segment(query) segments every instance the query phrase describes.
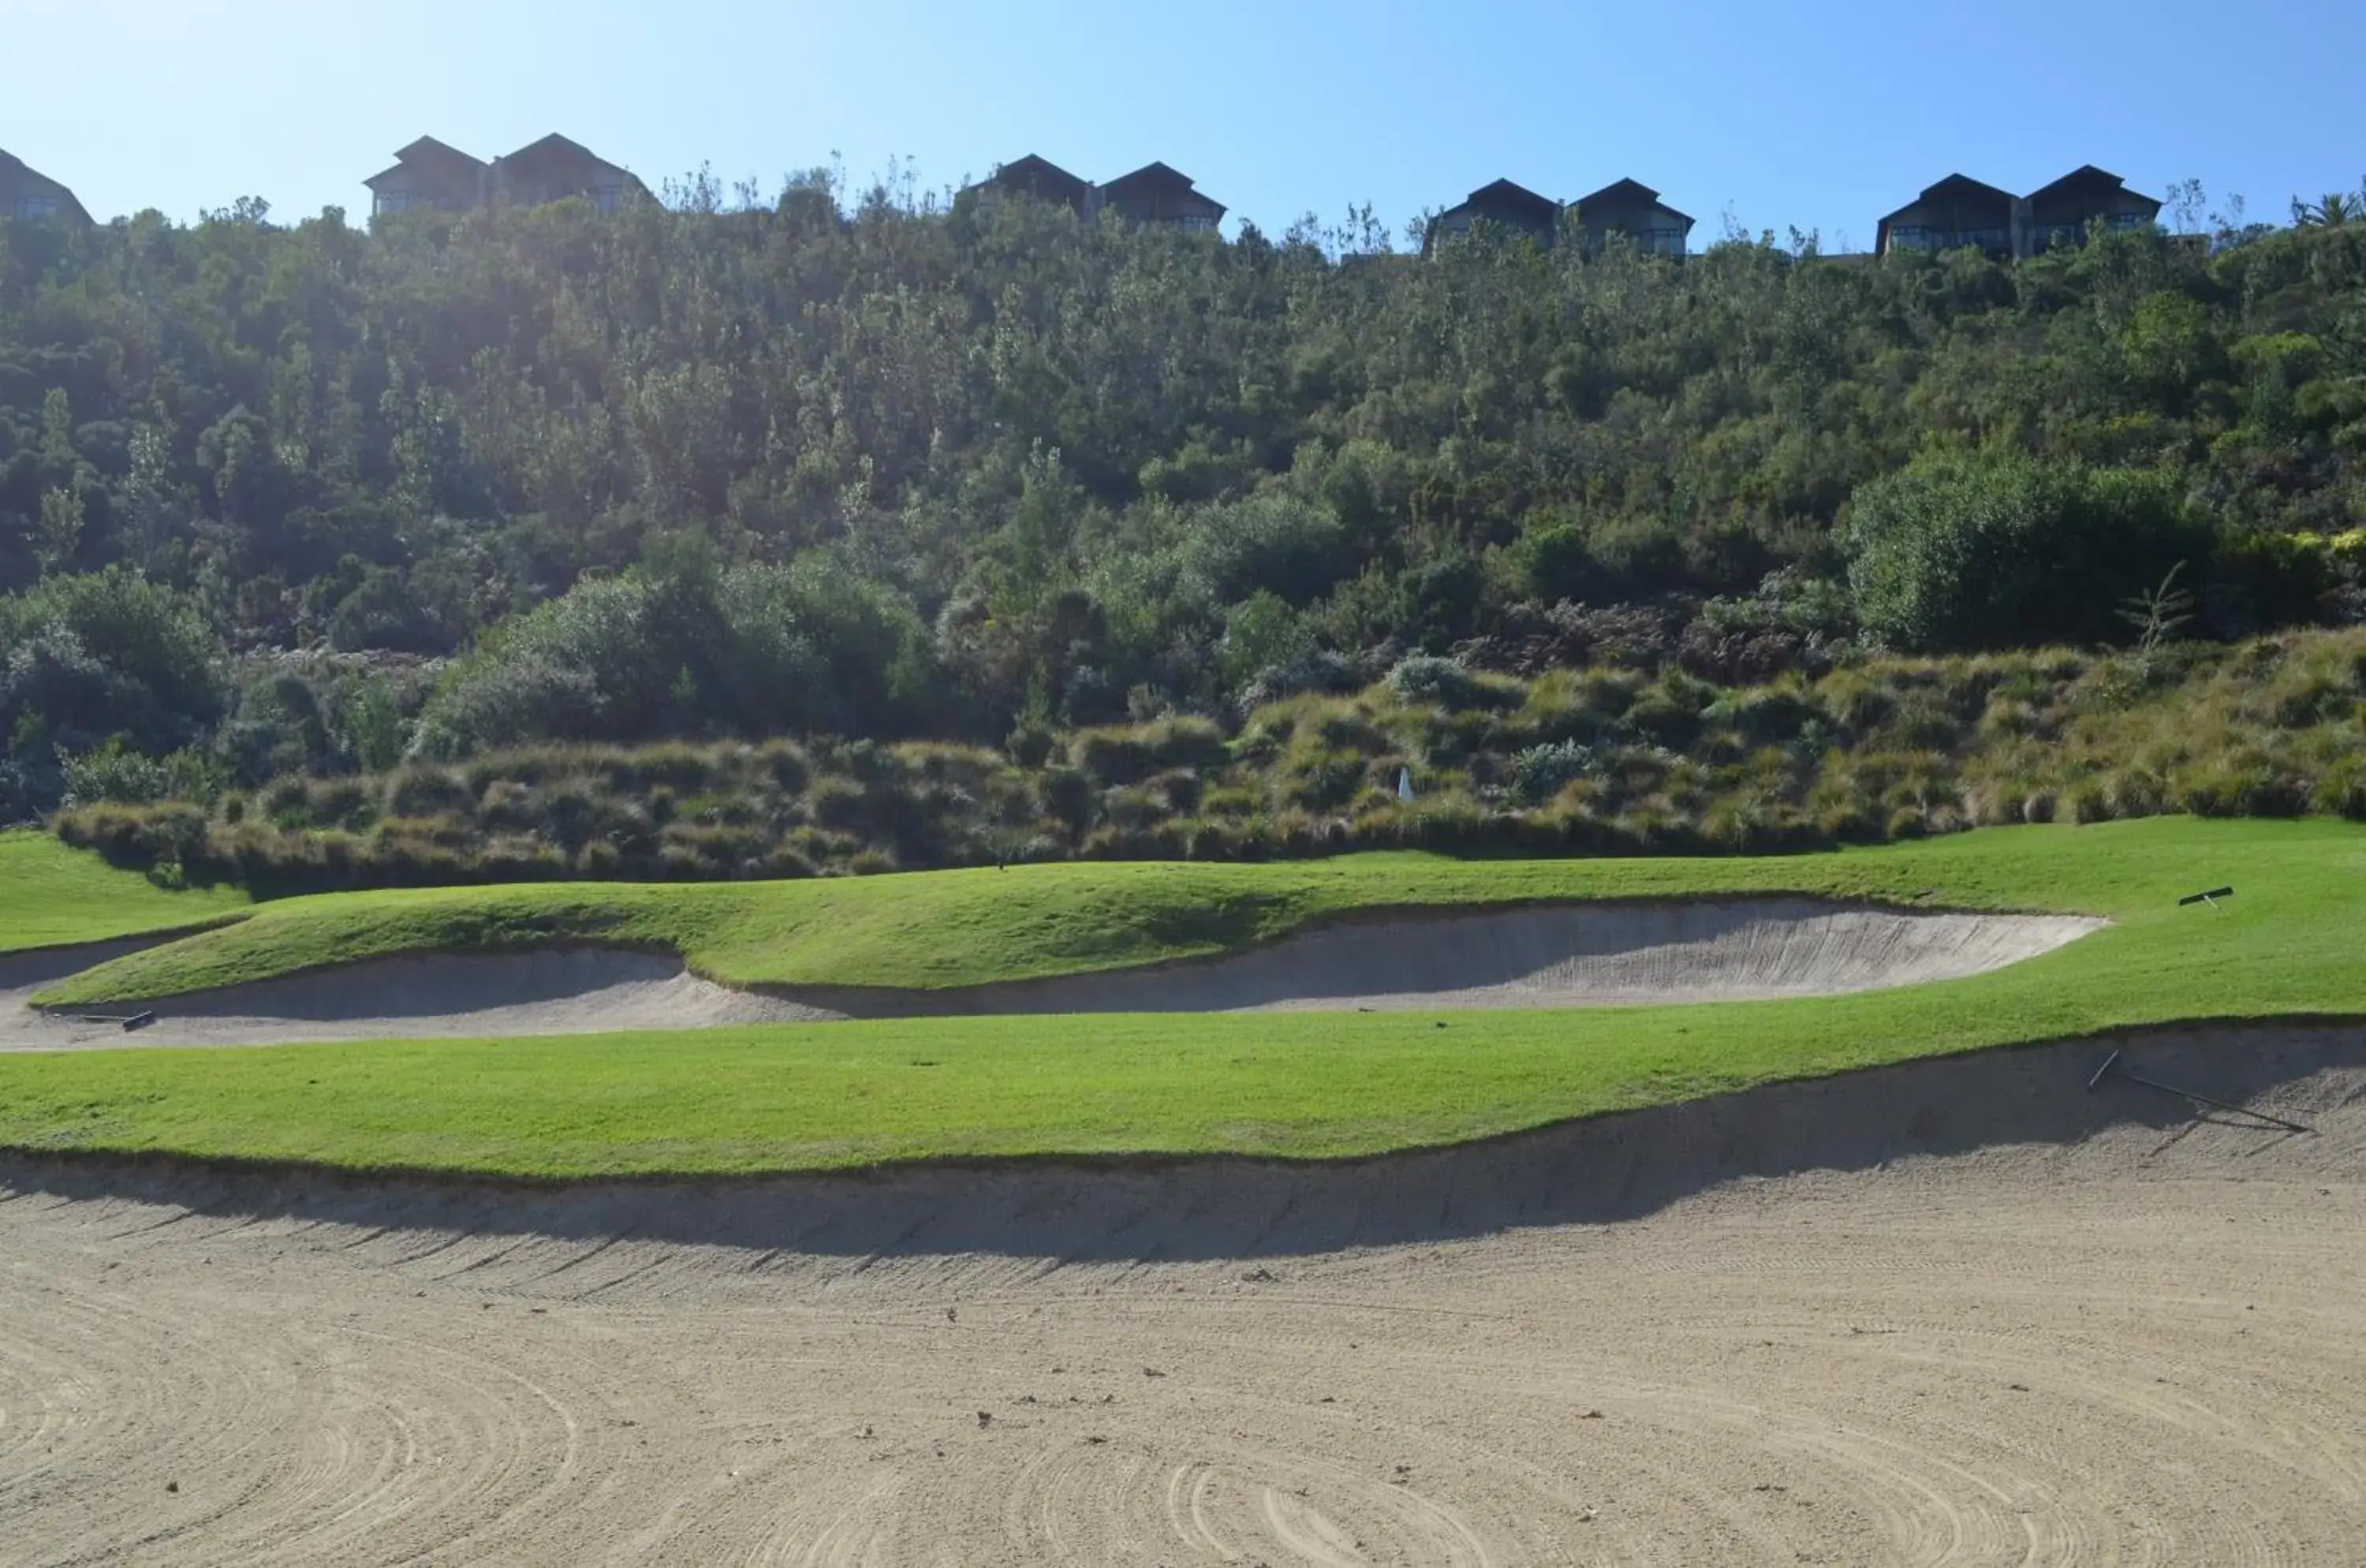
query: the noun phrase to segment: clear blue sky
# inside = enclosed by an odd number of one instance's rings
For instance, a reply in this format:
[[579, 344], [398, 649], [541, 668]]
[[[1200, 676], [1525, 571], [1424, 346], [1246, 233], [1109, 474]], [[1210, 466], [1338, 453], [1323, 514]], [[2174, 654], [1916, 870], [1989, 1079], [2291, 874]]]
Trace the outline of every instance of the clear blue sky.
[[1224, 0], [1186, 6], [907, 0], [19, 0], [12, 15], [0, 146], [73, 186], [101, 219], [152, 206], [181, 219], [253, 193], [287, 220], [335, 204], [366, 215], [362, 181], [422, 132], [490, 158], [558, 129], [656, 184], [709, 163], [726, 182], [841, 161], [858, 185], [901, 157], [929, 187], [954, 184], [1032, 150], [1098, 180], [1161, 158], [1270, 232], [1310, 209], [1328, 220], [1368, 200], [1391, 226], [1501, 175], [1564, 200], [1631, 175], [1701, 220], [1696, 243], [1715, 239], [1729, 209], [1747, 230], [1796, 224], [1865, 248], [1878, 217], [1952, 170], [2023, 192], [2090, 161], [2154, 196], [2188, 175], [2248, 197], [2250, 217], [2283, 220], [2292, 196], [2356, 188], [2366, 171], [2366, 5], [2355, 0], [2058, 0], [1931, 5], [1895, 0], [1777, 6], [1741, 0], [1631, 0], [1631, 4]]

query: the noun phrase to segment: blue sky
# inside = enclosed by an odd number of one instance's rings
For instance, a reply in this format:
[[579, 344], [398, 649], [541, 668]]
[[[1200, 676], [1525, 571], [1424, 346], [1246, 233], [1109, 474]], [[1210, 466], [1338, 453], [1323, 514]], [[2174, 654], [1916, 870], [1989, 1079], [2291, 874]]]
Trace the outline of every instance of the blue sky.
[[2184, 0], [1754, 5], [1737, 0], [1662, 0], [1662, 4], [1429, 3], [975, 4], [950, 0], [246, 0], [233, 7], [157, 0], [28, 0], [10, 23], [12, 67], [0, 110], [0, 145], [72, 186], [101, 218], [154, 206], [177, 218], [259, 194], [286, 220], [333, 204], [366, 212], [362, 181], [422, 132], [490, 158], [558, 129], [657, 184], [708, 163], [727, 183], [839, 161], [858, 184], [903, 159], [927, 187], [952, 185], [1032, 150], [1093, 179], [1162, 158], [1268, 231], [1369, 201], [1391, 226], [1501, 175], [1565, 200], [1631, 175], [1701, 220], [1696, 243], [1715, 238], [1728, 211], [1748, 231], [1799, 225], [1864, 248], [1879, 216], [1955, 169], [2022, 192], [2091, 161], [2155, 196], [2187, 176], [2248, 197], [2249, 216], [2283, 220], [2291, 197], [2356, 188], [2366, 173], [2365, 6], [2354, 0], [2255, 0], [2238, 7]]

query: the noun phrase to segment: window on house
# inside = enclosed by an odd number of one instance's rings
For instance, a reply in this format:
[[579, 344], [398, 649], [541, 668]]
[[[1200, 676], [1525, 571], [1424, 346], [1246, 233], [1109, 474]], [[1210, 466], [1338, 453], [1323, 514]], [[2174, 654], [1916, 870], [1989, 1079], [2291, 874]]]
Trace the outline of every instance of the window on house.
[[2152, 227], [2152, 220], [2139, 212], [2125, 211], [2110, 214], [2108, 220], [2108, 228], [2120, 231], [2141, 231]]
[[1673, 255], [1684, 254], [1684, 234], [1681, 229], [1670, 226], [1646, 228], [1641, 234], [1642, 249], [1648, 253]]
[[400, 213], [409, 210], [413, 203], [413, 194], [407, 191], [382, 191], [376, 194], [374, 210], [378, 213]]
[[60, 209], [61, 204], [57, 198], [39, 195], [20, 197], [15, 205], [16, 216], [29, 220], [44, 218], [56, 214]]
[[1924, 225], [1897, 225], [1889, 230], [1889, 244], [1892, 249], [1921, 250], [1932, 250], [1940, 248], [1941, 236], [1938, 231]]
[[1204, 215], [1191, 214], [1179, 217], [1176, 221], [1181, 231], [1188, 233], [1196, 233], [1212, 231], [1216, 226], [1215, 222]]
[[598, 210], [604, 212], [616, 211], [623, 198], [623, 188], [621, 185], [611, 184], [594, 186], [591, 194], [593, 204]]

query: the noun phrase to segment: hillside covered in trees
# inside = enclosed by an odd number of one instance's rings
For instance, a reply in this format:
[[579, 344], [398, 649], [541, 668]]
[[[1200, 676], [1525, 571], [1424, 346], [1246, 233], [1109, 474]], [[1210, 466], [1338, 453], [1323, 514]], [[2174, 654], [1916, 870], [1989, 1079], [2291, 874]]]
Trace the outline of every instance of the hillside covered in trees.
[[[1224, 752], [1087, 781], [1101, 795], [1062, 808], [1069, 853], [1150, 774], [1254, 767], [1274, 705], [1459, 691], [1439, 712], [1518, 708], [1549, 671], [1621, 671], [1611, 719], [1686, 681], [1700, 697], [1670, 734], [1549, 724], [1476, 771], [1399, 744], [1355, 746], [1355, 774], [1288, 808], [1346, 813], [1374, 770], [1446, 768], [1474, 807], [1622, 774], [1621, 746], [1684, 752], [1721, 691], [1803, 691], [1878, 658], [2210, 639], [2366, 620], [2366, 224], [2317, 222], [2214, 247], [2133, 233], [2011, 265], [1967, 253], [1833, 261], [1736, 239], [1684, 261], [1478, 236], [1426, 261], [1389, 254], [1367, 232], [1213, 239], [1132, 230], [1018, 200], [940, 213], [873, 193], [848, 211], [813, 182], [767, 206], [726, 209], [710, 189], [609, 215], [585, 206], [274, 226], [253, 202], [184, 228], [150, 215], [82, 235], [42, 223], [0, 224], [0, 819], [100, 802], [185, 798], [201, 817], [282, 778], [466, 769], [523, 746], [784, 740], [987, 748], [1031, 778], [1087, 743], [1067, 732], [1134, 723]], [[1810, 764], [1791, 796], [1815, 839], [1891, 831], [1895, 807], [1809, 810]], [[286, 796], [289, 828], [319, 827], [315, 784]], [[901, 856], [994, 854], [986, 836]]]

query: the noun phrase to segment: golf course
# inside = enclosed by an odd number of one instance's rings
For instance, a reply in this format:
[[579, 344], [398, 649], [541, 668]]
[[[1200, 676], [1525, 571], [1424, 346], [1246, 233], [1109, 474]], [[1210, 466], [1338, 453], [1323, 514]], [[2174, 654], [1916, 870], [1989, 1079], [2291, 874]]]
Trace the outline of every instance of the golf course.
[[2341, 822], [2161, 819], [1984, 830], [1914, 843], [1775, 858], [1481, 862], [1391, 853], [1274, 864], [1074, 863], [769, 883], [554, 884], [251, 898], [234, 887], [172, 889], [36, 833], [0, 836], [0, 1492], [29, 1561], [950, 1561], [1291, 1562], [2335, 1562], [2365, 1512], [2366, 1294], [2365, 829]]
[[[135, 1154], [341, 1169], [553, 1178], [746, 1175], [994, 1156], [1248, 1155], [1306, 1160], [1425, 1148], [1912, 1059], [2181, 1023], [2259, 1023], [2366, 1015], [2366, 965], [2358, 962], [2366, 830], [2344, 823], [2160, 820], [1989, 830], [1920, 843], [1798, 857], [1493, 863], [1388, 854], [1276, 865], [1068, 864], [770, 884], [566, 885], [323, 895], [251, 906], [222, 891], [169, 892], [29, 834], [0, 840], [8, 871], [0, 942], [49, 958], [27, 999], [43, 1013], [104, 1019], [152, 1010], [155, 1033], [100, 1023], [76, 1039], [119, 1048], [0, 1053], [0, 1144], [28, 1151]], [[1241, 1013], [1234, 998], [1138, 1011], [980, 1006], [981, 988], [1148, 972], [1180, 977], [1301, 936], [1387, 920], [1425, 945], [1424, 923], [1514, 910], [1600, 909], [1612, 925], [1687, 904], [1745, 910], [1757, 899], [1781, 910], [2081, 919], [1983, 972], [1908, 985], [1872, 975], [1839, 993], [1603, 1007], [1556, 1005], [1391, 1005], [1387, 977], [1330, 1008]], [[799, 1022], [402, 1039], [402, 1019], [459, 964], [585, 947], [671, 962], [698, 987], [783, 998]], [[369, 1038], [232, 1051], [145, 1047], [183, 1011], [309, 976], [332, 990], [392, 962], [411, 1000]], [[895, 1017], [846, 1017], [795, 1004], [794, 998], [893, 999]], [[197, 929], [130, 953], [69, 946]], [[2185, 906], [2183, 896], [2232, 884], [2234, 897]], [[1788, 988], [1818, 989], [1813, 964]], [[269, 1037], [302, 1038], [301, 1018]]]

